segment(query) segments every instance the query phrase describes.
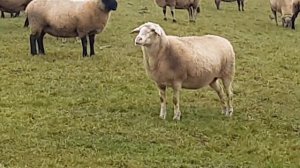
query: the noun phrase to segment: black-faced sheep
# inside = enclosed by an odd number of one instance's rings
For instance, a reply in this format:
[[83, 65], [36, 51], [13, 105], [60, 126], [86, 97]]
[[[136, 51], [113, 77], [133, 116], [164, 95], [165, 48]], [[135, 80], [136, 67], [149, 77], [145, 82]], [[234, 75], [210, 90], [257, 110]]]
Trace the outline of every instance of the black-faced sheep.
[[191, 22], [195, 22], [197, 14], [198, 13], [200, 13], [200, 8], [199, 4], [200, 0], [155, 0], [156, 4], [160, 7], [163, 8], [164, 20], [167, 20], [166, 14], [167, 6], [170, 7], [171, 13], [173, 20], [173, 22], [176, 22], [175, 15], [175, 9], [187, 9], [188, 11], [189, 17], [189, 21]]
[[[220, 99], [222, 107], [222, 112], [229, 116], [233, 115], [233, 108], [232, 99], [233, 95], [232, 86], [235, 70], [235, 53], [230, 42], [224, 38], [212, 35], [183, 37], [171, 36], [166, 35], [163, 29], [157, 24], [148, 22], [133, 30], [132, 33], [138, 33], [135, 39], [135, 44], [141, 46], [143, 54], [146, 71], [150, 78], [156, 82], [160, 94], [161, 104], [160, 117], [165, 119], [166, 115], [166, 88], [169, 87], [173, 88], [174, 120], [180, 120], [181, 113], [179, 107], [179, 93], [182, 88], [191, 89], [197, 89], [209, 85], [216, 91]], [[227, 97], [227, 103], [225, 100], [225, 96], [222, 88], [220, 84], [220, 80], [222, 81]]]
[[116, 0], [34, 0], [26, 7], [26, 12], [29, 23], [31, 30], [30, 40], [31, 52], [32, 55], [41, 54], [45, 54], [43, 42], [43, 38], [46, 33], [56, 37], [77, 37], [81, 38], [82, 46], [83, 50], [82, 55], [87, 57], [87, 35], [89, 39], [90, 49], [90, 55], [95, 55], [94, 48], [95, 35], [103, 31], [108, 21], [110, 14], [111, 10], [116, 10], [118, 4]]
[[237, 1], [238, 6], [238, 10], [241, 11], [241, 10], [244, 11], [244, 0], [215, 0], [215, 3], [218, 10], [220, 9], [220, 5], [221, 1], [228, 2], [232, 2]]

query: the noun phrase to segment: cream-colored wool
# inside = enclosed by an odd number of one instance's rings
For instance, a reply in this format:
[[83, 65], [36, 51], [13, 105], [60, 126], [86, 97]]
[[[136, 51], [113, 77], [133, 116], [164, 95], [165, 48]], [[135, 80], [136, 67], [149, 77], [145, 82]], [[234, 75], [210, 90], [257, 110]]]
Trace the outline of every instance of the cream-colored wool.
[[[136, 45], [140, 45], [142, 49], [143, 53], [146, 71], [150, 78], [155, 81], [160, 91], [161, 107], [160, 117], [165, 119], [166, 115], [166, 87], [171, 87], [174, 91], [173, 97], [174, 109], [174, 119], [179, 120], [181, 115], [179, 108], [179, 92], [181, 88], [190, 89], [198, 89], [203, 87], [209, 85], [218, 93], [222, 106], [222, 112], [227, 115], [231, 116], [233, 112], [232, 99], [232, 83], [235, 71], [235, 54], [232, 46], [230, 42], [224, 38], [212, 35], [198, 36], [184, 37], [170, 36], [166, 35], [163, 29], [157, 24], [148, 22], [133, 30], [132, 32], [137, 32], [138, 34], [135, 40]], [[220, 86], [219, 79], [222, 80], [228, 99], [226, 104], [224, 94], [222, 87]]]
[[107, 12], [102, 5], [101, 0], [33, 0], [26, 9], [27, 14], [32, 33], [33, 34], [39, 34], [42, 30], [51, 35], [58, 37], [77, 37], [77, 36], [81, 38], [92, 32], [98, 33], [102, 32], [106, 25], [110, 15], [110, 12]]

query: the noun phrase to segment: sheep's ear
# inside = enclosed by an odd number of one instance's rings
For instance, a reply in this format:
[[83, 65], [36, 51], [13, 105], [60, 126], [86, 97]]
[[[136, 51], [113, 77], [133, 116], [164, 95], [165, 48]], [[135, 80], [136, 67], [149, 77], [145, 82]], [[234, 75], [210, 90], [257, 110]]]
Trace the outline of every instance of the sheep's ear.
[[140, 31], [140, 27], [137, 27], [139, 28], [134, 28], [136, 29], [132, 30], [130, 34], [137, 33], [141, 32]]
[[161, 28], [156, 26], [154, 27], [152, 27], [151, 30], [155, 32], [157, 35], [162, 36], [163, 32]]

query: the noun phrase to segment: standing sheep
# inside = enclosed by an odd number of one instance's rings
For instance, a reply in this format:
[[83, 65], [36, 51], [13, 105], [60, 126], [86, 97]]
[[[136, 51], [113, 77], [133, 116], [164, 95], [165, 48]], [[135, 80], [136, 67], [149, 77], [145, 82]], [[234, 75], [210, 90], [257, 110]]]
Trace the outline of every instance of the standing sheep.
[[32, 55], [41, 54], [45, 54], [43, 42], [43, 38], [46, 33], [56, 37], [77, 37], [81, 38], [82, 46], [83, 50], [82, 54], [84, 57], [87, 56], [87, 36], [89, 37], [90, 51], [90, 56], [95, 55], [94, 48], [95, 35], [103, 31], [108, 21], [110, 14], [111, 10], [116, 10], [118, 4], [116, 0], [33, 0], [26, 9], [27, 16], [31, 30], [30, 41], [31, 53]]
[[200, 0], [155, 0], [155, 1], [158, 6], [163, 8], [164, 20], [167, 20], [166, 14], [167, 6], [169, 6], [171, 11], [172, 19], [173, 17], [173, 22], [176, 22], [175, 15], [175, 9], [187, 9], [189, 14], [189, 21], [191, 22], [195, 22], [197, 14], [198, 13], [200, 13], [200, 8], [199, 4]]
[[[278, 25], [277, 16], [277, 12], [281, 14], [282, 22], [282, 26], [285, 27], [292, 27], [292, 17], [293, 13], [292, 6], [292, 0], [270, 0], [270, 5], [272, 13], [273, 13], [276, 24], [277, 25]], [[271, 15], [270, 18], [272, 19]]]
[[241, 11], [241, 10], [244, 11], [244, 0], [215, 0], [215, 3], [218, 10], [220, 9], [220, 5], [221, 1], [228, 2], [238, 1], [237, 2], [238, 6], [238, 10]]
[[[233, 98], [232, 86], [235, 70], [235, 54], [232, 46], [229, 41], [221, 37], [212, 35], [183, 37], [171, 36], [166, 35], [163, 29], [157, 24], [148, 22], [133, 30], [132, 33], [139, 33], [135, 39], [135, 44], [141, 46], [144, 58], [145, 68], [150, 78], [155, 81], [159, 89], [161, 104], [160, 117], [165, 120], [166, 116], [166, 88], [169, 87], [173, 88], [174, 120], [180, 120], [181, 114], [179, 107], [179, 93], [182, 88], [191, 89], [198, 89], [203, 87], [209, 85], [216, 91], [220, 99], [222, 107], [222, 112], [229, 116], [233, 115], [233, 111], [232, 96]], [[221, 78], [227, 97], [227, 104], [225, 101], [225, 96], [219, 80]]]

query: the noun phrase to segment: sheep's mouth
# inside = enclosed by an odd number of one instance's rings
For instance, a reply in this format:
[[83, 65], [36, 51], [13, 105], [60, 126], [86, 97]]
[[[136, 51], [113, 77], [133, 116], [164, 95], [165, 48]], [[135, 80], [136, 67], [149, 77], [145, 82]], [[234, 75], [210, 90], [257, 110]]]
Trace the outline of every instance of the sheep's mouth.
[[135, 45], [143, 46], [144, 44], [139, 42], [135, 42]]

